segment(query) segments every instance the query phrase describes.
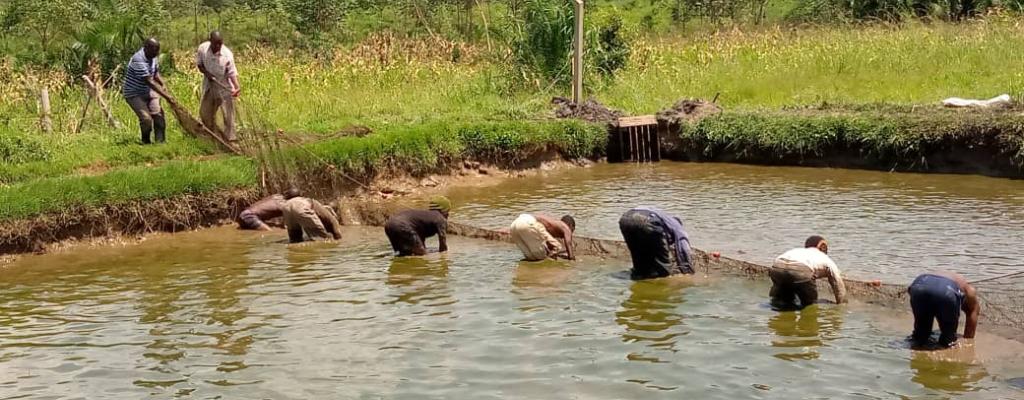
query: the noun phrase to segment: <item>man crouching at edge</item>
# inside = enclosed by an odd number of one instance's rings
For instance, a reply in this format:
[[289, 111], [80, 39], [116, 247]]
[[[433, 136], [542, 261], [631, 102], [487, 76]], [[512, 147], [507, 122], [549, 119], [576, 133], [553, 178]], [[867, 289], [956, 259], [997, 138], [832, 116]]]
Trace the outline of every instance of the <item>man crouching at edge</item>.
[[975, 337], [980, 311], [980, 305], [976, 289], [961, 275], [951, 272], [934, 272], [918, 276], [908, 288], [908, 292], [914, 319], [914, 328], [911, 336], [912, 344], [915, 348], [933, 348], [934, 344], [930, 343], [933, 325], [937, 319], [940, 330], [938, 344], [941, 348], [955, 347], [957, 340], [957, 331], [961, 309], [966, 315], [966, 322], [963, 337], [968, 340]]
[[298, 191], [290, 191], [285, 194], [285, 202], [282, 212], [290, 243], [299, 243], [305, 241], [307, 236], [311, 240], [340, 240], [342, 236], [340, 230], [340, 224], [334, 211], [314, 199], [298, 196]]
[[846, 288], [840, 270], [834, 261], [827, 255], [829, 250], [828, 243], [822, 236], [814, 235], [805, 240], [804, 247], [792, 249], [777, 257], [774, 261], [769, 275], [773, 284], [770, 290], [770, 296], [774, 307], [781, 310], [802, 309], [818, 302], [819, 297], [816, 280], [826, 278], [830, 285], [837, 304], [846, 303]]
[[301, 195], [297, 189], [292, 188], [281, 194], [275, 194], [264, 198], [251, 205], [240, 213], [237, 219], [239, 229], [246, 230], [255, 230], [270, 231], [271, 227], [266, 222], [276, 218], [282, 217], [286, 199], [297, 197]]
[[638, 207], [628, 211], [620, 218], [619, 226], [630, 253], [632, 261], [631, 279], [640, 280], [658, 278], [681, 274], [694, 274], [692, 263], [692, 255], [688, 235], [684, 230], [680, 219], [655, 208], [647, 207]]
[[446, 239], [447, 221], [452, 206], [450, 200], [442, 196], [431, 198], [428, 210], [408, 210], [392, 215], [385, 224], [385, 232], [394, 250], [400, 257], [411, 256], [421, 256], [427, 254], [425, 240], [437, 234], [439, 241], [438, 252], [444, 252], [448, 250]]

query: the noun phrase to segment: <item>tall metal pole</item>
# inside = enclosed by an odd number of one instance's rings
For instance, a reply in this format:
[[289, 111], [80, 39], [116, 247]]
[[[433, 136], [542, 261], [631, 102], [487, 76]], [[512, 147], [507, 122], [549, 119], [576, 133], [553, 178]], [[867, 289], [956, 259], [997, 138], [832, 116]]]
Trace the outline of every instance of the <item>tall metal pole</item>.
[[575, 23], [573, 69], [573, 101], [578, 104], [582, 101], [583, 93], [583, 70], [584, 20], [584, 0], [575, 0]]

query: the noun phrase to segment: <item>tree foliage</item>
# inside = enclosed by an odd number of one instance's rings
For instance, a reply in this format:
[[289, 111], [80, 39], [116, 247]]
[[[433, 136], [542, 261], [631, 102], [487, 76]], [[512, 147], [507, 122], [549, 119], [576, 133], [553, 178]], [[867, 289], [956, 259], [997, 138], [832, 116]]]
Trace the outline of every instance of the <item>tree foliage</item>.
[[[526, 0], [521, 3], [520, 19], [523, 25], [517, 30], [522, 33], [513, 39], [512, 45], [521, 76], [527, 76], [534, 74], [556, 83], [567, 83], [571, 77], [570, 61], [573, 51], [574, 25], [575, 17], [572, 0]], [[617, 71], [625, 66], [629, 58], [630, 47], [624, 36], [622, 21], [617, 12], [613, 9], [608, 12], [587, 17], [585, 28], [585, 68], [598, 71], [604, 76], [612, 76]]]

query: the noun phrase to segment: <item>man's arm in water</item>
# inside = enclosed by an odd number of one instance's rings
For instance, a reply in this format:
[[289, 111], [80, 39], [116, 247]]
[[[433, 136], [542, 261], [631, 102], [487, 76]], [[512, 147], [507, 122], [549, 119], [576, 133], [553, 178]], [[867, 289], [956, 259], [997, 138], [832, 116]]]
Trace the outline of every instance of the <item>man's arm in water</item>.
[[537, 221], [541, 223], [551, 236], [562, 240], [566, 251], [566, 258], [570, 260], [575, 260], [573, 237], [573, 232], [565, 223], [560, 220], [549, 217], [545, 215], [535, 214], [534, 216]]
[[932, 274], [946, 277], [956, 282], [959, 287], [964, 294], [964, 301], [962, 309], [966, 315], [966, 322], [963, 337], [969, 339], [975, 338], [977, 325], [980, 315], [980, 302], [977, 294], [977, 290], [961, 275], [955, 272], [943, 271], [937, 271]]
[[839, 268], [833, 261], [829, 260], [828, 267], [828, 280], [836, 300], [836, 304], [841, 304], [846, 303], [846, 288]]
[[437, 233], [439, 241], [439, 247], [438, 252], [448, 252], [447, 240], [446, 239], [447, 221], [442, 221], [438, 223], [437, 229]]
[[966, 323], [963, 337], [969, 339], [975, 338], [978, 321], [980, 314], [980, 305], [976, 289], [971, 285], [965, 282], [961, 285], [965, 295], [965, 301], [963, 307], [963, 309], [966, 315]]
[[566, 250], [568, 260], [575, 260], [573, 236], [573, 232], [568, 226], [561, 222], [562, 227], [561, 228], [563, 234], [563, 238]]

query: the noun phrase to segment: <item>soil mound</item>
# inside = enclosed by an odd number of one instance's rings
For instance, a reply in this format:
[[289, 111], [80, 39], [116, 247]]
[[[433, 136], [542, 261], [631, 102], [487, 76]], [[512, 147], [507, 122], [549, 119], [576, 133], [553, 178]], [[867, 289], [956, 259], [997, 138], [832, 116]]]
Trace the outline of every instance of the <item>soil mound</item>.
[[699, 99], [682, 99], [669, 108], [661, 111], [657, 113], [657, 118], [659, 122], [667, 123], [671, 125], [678, 125], [684, 123], [692, 123], [711, 115], [715, 115], [722, 112], [722, 108], [715, 103]]
[[587, 100], [580, 104], [574, 103], [569, 99], [562, 97], [554, 97], [551, 103], [556, 106], [555, 117], [565, 119], [570, 118], [583, 120], [588, 122], [603, 123], [610, 124], [615, 122], [621, 117], [625, 115], [622, 111], [611, 109], [596, 101], [591, 99]]

